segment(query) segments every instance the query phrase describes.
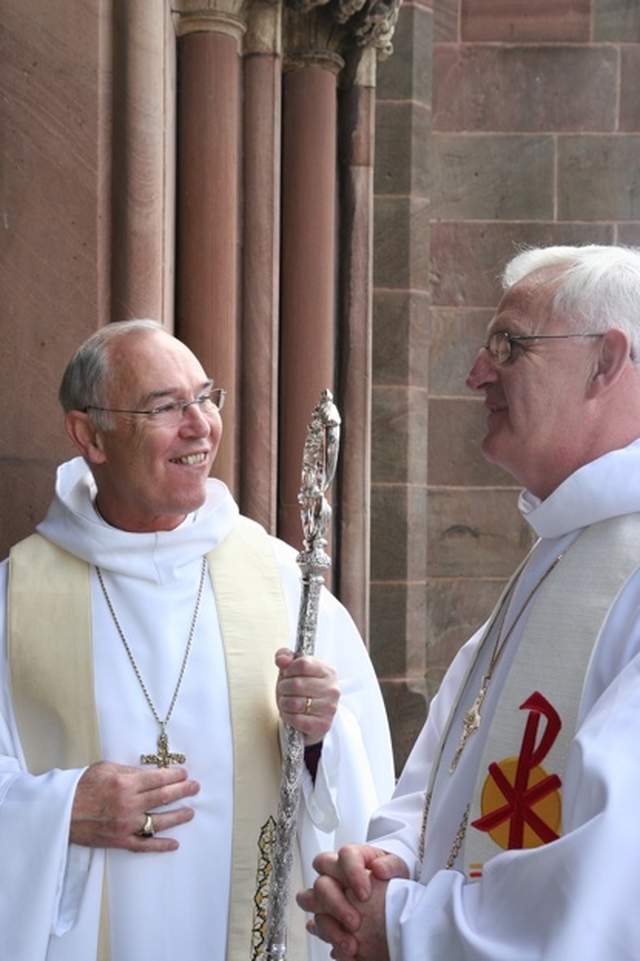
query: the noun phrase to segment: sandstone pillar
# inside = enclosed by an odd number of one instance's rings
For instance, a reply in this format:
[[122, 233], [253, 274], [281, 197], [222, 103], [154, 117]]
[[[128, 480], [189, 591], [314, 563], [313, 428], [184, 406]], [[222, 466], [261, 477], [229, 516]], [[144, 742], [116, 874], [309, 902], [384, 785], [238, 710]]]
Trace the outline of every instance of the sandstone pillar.
[[339, 555], [338, 586], [341, 598], [354, 618], [364, 636], [368, 637], [369, 609], [371, 482], [372, 284], [373, 218], [373, 175], [375, 128], [375, 92], [376, 50], [368, 46], [358, 63], [353, 81], [341, 90], [338, 127], [339, 135], [340, 204], [339, 319], [338, 339], [340, 347], [337, 369], [337, 389], [343, 417], [342, 448], [339, 464]]
[[111, 320], [151, 317], [172, 328], [174, 295], [175, 140], [175, 37], [167, 7], [163, 4], [150, 4], [143, 0], [117, 0], [114, 4], [113, 63], [113, 102], [111, 248]]
[[241, 378], [243, 401], [241, 414], [242, 456], [240, 483], [240, 498], [243, 511], [275, 534], [277, 523], [279, 301], [280, 265], [281, 87], [282, 7], [279, 3], [256, 1], [250, 8], [244, 47], [243, 184], [243, 252], [242, 283], [242, 349]]
[[237, 319], [238, 315], [239, 181], [241, 109], [241, 64], [239, 42], [245, 29], [242, 1], [216, 4], [183, 0], [175, 16], [178, 39], [178, 149], [176, 331], [200, 359], [208, 373], [228, 391], [224, 415], [226, 429], [216, 463], [216, 475], [236, 490], [238, 433], [237, 418], [241, 400], [239, 396]]
[[[300, 519], [297, 495], [299, 490], [301, 457], [309, 415], [323, 388], [334, 390], [336, 203], [336, 75], [342, 64], [341, 58], [316, 42], [315, 49], [306, 47], [304, 53], [290, 50], [283, 83], [283, 165], [280, 399], [280, 478], [279, 535], [297, 547], [300, 542]], [[315, 11], [305, 17], [311, 22], [317, 15]]]

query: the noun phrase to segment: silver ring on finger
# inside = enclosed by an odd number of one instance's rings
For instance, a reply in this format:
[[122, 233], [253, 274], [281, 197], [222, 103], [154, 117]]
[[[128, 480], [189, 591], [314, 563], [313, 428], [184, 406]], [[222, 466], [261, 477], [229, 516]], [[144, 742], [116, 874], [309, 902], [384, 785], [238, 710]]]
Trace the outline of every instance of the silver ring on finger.
[[143, 826], [137, 833], [139, 837], [146, 838], [150, 838], [154, 836], [155, 832], [153, 821], [151, 814], [145, 812], [145, 821]]

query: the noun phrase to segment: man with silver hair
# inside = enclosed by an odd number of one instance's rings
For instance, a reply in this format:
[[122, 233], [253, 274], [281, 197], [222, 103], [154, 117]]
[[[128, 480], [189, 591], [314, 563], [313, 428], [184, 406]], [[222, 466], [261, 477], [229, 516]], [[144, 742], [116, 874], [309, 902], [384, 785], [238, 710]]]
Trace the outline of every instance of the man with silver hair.
[[315, 859], [320, 878], [297, 898], [301, 907], [314, 914], [308, 928], [334, 945], [334, 958], [367, 961], [635, 961], [640, 955], [640, 912], [633, 906], [640, 862], [640, 749], [640, 372], [637, 363], [640, 329], [640, 250], [610, 245], [524, 250], [504, 271], [504, 294], [467, 378], [468, 388], [484, 397], [486, 432], [480, 446], [486, 459], [507, 469], [524, 487], [518, 507], [539, 538], [506, 588], [489, 620], [460, 651], [447, 673], [392, 798], [372, 817], [367, 845], [353, 844]]
[[[389, 734], [380, 691], [365, 648], [347, 612], [325, 588], [320, 595], [315, 656], [293, 658], [302, 583], [295, 550], [243, 516], [225, 485], [210, 476], [222, 434], [223, 391], [186, 346], [153, 321], [132, 321], [103, 327], [81, 345], [67, 367], [60, 390], [66, 428], [80, 455], [59, 468], [53, 502], [35, 534], [15, 546], [0, 572], [0, 958], [15, 961], [214, 961], [258, 961], [263, 951], [271, 851], [280, 784], [279, 722], [302, 731], [305, 745], [295, 867], [310, 882], [312, 855], [357, 833], [364, 838], [369, 813], [392, 792], [393, 774]], [[310, 942], [299, 915], [288, 932], [296, 958], [329, 956], [325, 945]]]

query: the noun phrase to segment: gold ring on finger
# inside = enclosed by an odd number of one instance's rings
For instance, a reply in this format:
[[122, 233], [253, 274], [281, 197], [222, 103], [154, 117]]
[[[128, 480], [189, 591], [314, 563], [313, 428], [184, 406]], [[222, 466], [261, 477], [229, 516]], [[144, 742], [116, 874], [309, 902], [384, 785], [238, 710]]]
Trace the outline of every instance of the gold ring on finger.
[[145, 812], [145, 821], [143, 826], [137, 833], [140, 837], [145, 838], [149, 838], [154, 836], [155, 832], [152, 816], [148, 813]]

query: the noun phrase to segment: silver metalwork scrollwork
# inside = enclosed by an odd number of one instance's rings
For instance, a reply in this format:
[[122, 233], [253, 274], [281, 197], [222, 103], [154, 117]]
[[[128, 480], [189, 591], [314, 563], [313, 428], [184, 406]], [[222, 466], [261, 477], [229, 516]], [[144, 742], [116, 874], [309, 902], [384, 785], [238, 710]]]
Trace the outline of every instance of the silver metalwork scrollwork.
[[[314, 651], [321, 588], [331, 561], [325, 550], [332, 511], [324, 496], [333, 480], [338, 458], [341, 420], [330, 391], [325, 388], [312, 412], [303, 451], [301, 487], [298, 497], [304, 537], [303, 550], [298, 554], [297, 562], [301, 572], [302, 588], [296, 636], [295, 656], [312, 655]], [[304, 734], [287, 725], [276, 832], [271, 871], [264, 961], [283, 961], [286, 955], [286, 928], [304, 757]]]

